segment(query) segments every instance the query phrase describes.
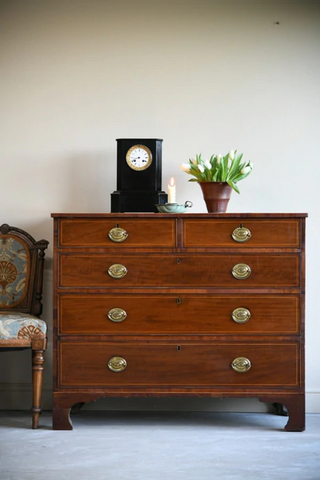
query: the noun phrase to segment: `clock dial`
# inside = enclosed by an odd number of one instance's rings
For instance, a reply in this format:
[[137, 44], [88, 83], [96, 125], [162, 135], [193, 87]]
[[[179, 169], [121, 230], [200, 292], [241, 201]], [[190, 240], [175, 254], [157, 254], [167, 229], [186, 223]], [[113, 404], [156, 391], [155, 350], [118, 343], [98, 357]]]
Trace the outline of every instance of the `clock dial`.
[[137, 171], [141, 171], [147, 169], [151, 165], [152, 161], [152, 154], [150, 150], [146, 146], [142, 145], [133, 145], [128, 151], [126, 155], [126, 161], [129, 167]]

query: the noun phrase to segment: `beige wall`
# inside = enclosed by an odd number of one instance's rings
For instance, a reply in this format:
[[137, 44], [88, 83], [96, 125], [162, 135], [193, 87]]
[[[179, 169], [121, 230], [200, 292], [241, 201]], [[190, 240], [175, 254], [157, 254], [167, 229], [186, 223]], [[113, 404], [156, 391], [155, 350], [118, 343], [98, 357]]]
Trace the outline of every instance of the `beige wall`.
[[[237, 148], [256, 165], [253, 174], [240, 184], [241, 195], [233, 194], [228, 212], [308, 212], [307, 237], [307, 407], [309, 412], [320, 412], [319, 340], [320, 326], [318, 311], [319, 258], [318, 247], [320, 218], [319, 205], [320, 36], [320, 7], [317, 1], [251, 0], [173, 0], [169, 1], [117, 0], [7, 0], [0, 3], [0, 50], [1, 214], [0, 223], [9, 223], [26, 229], [36, 237], [50, 240], [45, 276], [45, 317], [51, 328], [52, 250], [52, 231], [51, 212], [110, 212], [110, 194], [116, 187], [116, 137], [144, 137], [163, 138], [163, 185], [165, 189], [171, 175], [177, 180], [177, 201], [193, 200], [195, 212], [204, 212], [205, 208], [198, 185], [188, 183], [188, 176], [178, 169], [180, 164], [201, 151], [204, 156]], [[29, 352], [20, 352], [15, 361], [10, 353], [1, 354], [0, 383], [0, 408], [28, 408], [30, 396]], [[180, 401], [123, 401], [125, 408], [148, 406], [152, 408], [195, 408], [260, 409], [253, 401], [195, 402], [186, 406]], [[51, 353], [48, 349], [43, 407], [51, 407]]]

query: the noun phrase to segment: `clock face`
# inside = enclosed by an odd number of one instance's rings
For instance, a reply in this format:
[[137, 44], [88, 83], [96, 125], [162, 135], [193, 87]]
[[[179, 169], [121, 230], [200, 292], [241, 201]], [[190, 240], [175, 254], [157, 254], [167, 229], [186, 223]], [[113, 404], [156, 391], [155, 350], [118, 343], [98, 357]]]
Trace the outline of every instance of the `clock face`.
[[126, 157], [126, 161], [129, 167], [136, 171], [140, 171], [145, 170], [151, 165], [152, 161], [152, 154], [150, 150], [146, 146], [142, 145], [133, 145], [127, 152]]

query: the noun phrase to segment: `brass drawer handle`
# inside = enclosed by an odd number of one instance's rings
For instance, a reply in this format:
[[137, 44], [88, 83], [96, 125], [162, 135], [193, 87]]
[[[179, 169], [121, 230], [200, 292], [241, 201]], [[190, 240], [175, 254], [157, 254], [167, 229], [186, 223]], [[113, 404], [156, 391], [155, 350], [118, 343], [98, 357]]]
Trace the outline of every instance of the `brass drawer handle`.
[[232, 271], [232, 275], [237, 279], [245, 279], [249, 277], [251, 273], [251, 268], [246, 264], [244, 264], [240, 263], [242, 264], [237, 264], [233, 267]]
[[111, 358], [108, 363], [108, 368], [112, 371], [118, 373], [124, 371], [127, 366], [127, 364], [126, 360], [122, 357], [118, 356], [115, 356]]
[[110, 266], [108, 270], [108, 273], [112, 278], [119, 279], [123, 278], [128, 272], [126, 267], [124, 265], [120, 264], [114, 264]]
[[249, 359], [245, 357], [238, 357], [234, 359], [231, 365], [234, 370], [239, 373], [244, 373], [248, 371], [251, 367], [251, 363]]
[[243, 243], [247, 241], [251, 238], [251, 233], [249, 229], [240, 224], [233, 232], [232, 235], [233, 240], [239, 243]]
[[119, 323], [125, 320], [127, 316], [127, 315], [126, 311], [121, 308], [112, 308], [108, 313], [108, 317], [110, 321], [117, 323]]
[[231, 315], [233, 320], [237, 323], [239, 324], [243, 324], [247, 322], [251, 317], [251, 314], [249, 310], [243, 307], [239, 307], [233, 311]]
[[110, 230], [108, 234], [110, 240], [111, 240], [116, 243], [120, 243], [125, 241], [128, 237], [128, 233], [123, 229], [118, 227], [115, 227]]

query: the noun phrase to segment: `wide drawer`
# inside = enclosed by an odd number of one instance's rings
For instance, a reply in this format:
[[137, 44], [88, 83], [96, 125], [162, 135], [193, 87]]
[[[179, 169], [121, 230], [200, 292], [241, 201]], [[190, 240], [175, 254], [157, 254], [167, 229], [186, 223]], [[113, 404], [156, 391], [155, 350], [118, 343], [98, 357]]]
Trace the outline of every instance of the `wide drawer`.
[[106, 334], [126, 335], [151, 334], [221, 334], [225, 333], [240, 334], [299, 334], [300, 295], [183, 295], [103, 294], [60, 294], [58, 298], [59, 334], [93, 335]]
[[[163, 248], [176, 246], [176, 221], [174, 218], [162, 219], [157, 219], [157, 221], [151, 221], [147, 219], [118, 219], [116, 217], [108, 219], [62, 219], [59, 223], [59, 246], [64, 247], [70, 247], [74, 246], [83, 247], [107, 247], [114, 248], [135, 247], [159, 247]], [[122, 234], [116, 229], [120, 229], [126, 232]]]
[[[129, 343], [77, 342], [70, 343], [64, 342], [59, 345], [59, 387], [91, 386], [102, 387], [119, 386], [162, 386], [166, 387], [175, 386], [208, 386], [217, 387], [222, 386], [265, 387], [269, 386], [294, 387], [299, 386], [299, 363], [300, 355], [298, 342], [261, 344], [229, 343], [221, 344], [167, 343]], [[231, 365], [235, 364], [239, 367], [244, 364], [244, 358], [246, 363], [250, 362], [251, 368], [245, 372], [240, 372], [233, 369]], [[123, 371], [112, 371], [109, 367], [117, 367], [127, 365]]]
[[301, 242], [299, 231], [299, 219], [221, 219], [185, 219], [183, 222], [183, 245], [185, 248], [214, 247], [239, 247], [243, 248], [262, 247], [279, 248], [288, 247], [299, 247]]
[[[128, 287], [213, 287], [241, 288], [256, 287], [298, 287], [300, 280], [300, 259], [299, 254], [264, 254], [259, 255], [245, 254], [223, 255], [158, 255], [154, 254], [147, 256], [138, 255], [72, 254], [59, 254], [59, 287], [111, 287], [115, 288]], [[248, 266], [251, 272], [247, 278], [236, 278], [232, 273], [236, 268], [242, 276], [242, 265]], [[118, 277], [114, 279], [113, 274]]]

